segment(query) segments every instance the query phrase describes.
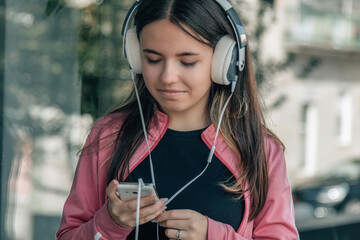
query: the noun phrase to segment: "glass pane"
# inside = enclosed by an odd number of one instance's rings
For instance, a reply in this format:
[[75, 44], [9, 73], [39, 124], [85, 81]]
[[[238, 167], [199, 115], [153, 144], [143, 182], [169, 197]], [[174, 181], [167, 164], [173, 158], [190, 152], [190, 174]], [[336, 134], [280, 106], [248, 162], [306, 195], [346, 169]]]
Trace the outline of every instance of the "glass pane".
[[[36, 236], [41, 228], [46, 230], [42, 239], [50, 239], [56, 230], [63, 202], [68, 193], [76, 161], [74, 157], [83, 141], [84, 133], [92, 120], [91, 115], [80, 115], [82, 82], [79, 76], [79, 66], [76, 53], [81, 16], [80, 11], [70, 8], [64, 8], [54, 16], [46, 17], [45, 12], [46, 1], [7, 1], [6, 5], [4, 85], [4, 101], [3, 118], [4, 124], [3, 159], [5, 165], [3, 178], [8, 178], [8, 185], [7, 208], [5, 224], [9, 239], [29, 239], [29, 235]], [[56, 224], [48, 225], [49, 221]]]
[[114, 103], [119, 102], [126, 94], [130, 81], [128, 67], [122, 56], [121, 24], [131, 1], [108, 1], [104, 4], [102, 0], [71, 0], [67, 1], [51, 0], [10, 0], [1, 2], [0, 9], [1, 24], [0, 28], [1, 86], [1, 114], [2, 146], [1, 213], [2, 239], [53, 239], [59, 225], [63, 204], [69, 192], [78, 158], [78, 153], [95, 118], [107, 112]]

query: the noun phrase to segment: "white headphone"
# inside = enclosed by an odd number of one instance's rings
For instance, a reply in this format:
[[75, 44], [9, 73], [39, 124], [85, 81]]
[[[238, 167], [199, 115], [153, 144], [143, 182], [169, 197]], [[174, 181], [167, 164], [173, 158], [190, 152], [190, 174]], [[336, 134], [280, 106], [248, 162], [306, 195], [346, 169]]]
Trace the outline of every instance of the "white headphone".
[[[225, 0], [215, 0], [225, 11], [230, 21], [236, 36], [236, 41], [229, 35], [223, 36], [218, 42], [214, 50], [211, 69], [211, 77], [213, 82], [222, 85], [228, 85], [232, 82], [237, 81], [238, 77], [238, 71], [242, 71], [245, 65], [245, 47], [247, 43], [247, 40], [243, 26], [237, 14], [229, 2]], [[132, 21], [134, 17], [141, 0], [137, 0], [132, 6], [125, 19], [123, 27], [123, 47], [124, 55], [133, 71], [138, 74], [142, 74], [141, 67], [140, 46], [135, 27], [130, 27]]]

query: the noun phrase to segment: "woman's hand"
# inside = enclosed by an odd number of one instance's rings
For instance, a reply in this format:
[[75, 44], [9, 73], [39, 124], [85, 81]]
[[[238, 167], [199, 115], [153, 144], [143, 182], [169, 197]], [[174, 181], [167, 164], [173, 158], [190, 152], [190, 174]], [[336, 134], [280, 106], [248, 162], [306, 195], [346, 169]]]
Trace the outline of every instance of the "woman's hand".
[[169, 210], [171, 211], [166, 211], [154, 220], [156, 222], [160, 222], [160, 225], [167, 228], [165, 232], [166, 236], [171, 239], [194, 240], [207, 240], [207, 228], [208, 224], [207, 219], [204, 215], [192, 210]]
[[[120, 226], [124, 228], [130, 229], [136, 226], [136, 213], [137, 199], [126, 201], [122, 201], [116, 193], [116, 189], [119, 181], [114, 180], [110, 182], [107, 188], [108, 204], [108, 211], [112, 219]], [[164, 205], [166, 199], [160, 199], [159, 201], [156, 195], [152, 195], [150, 196], [142, 197], [140, 201], [140, 205], [139, 224], [143, 224], [155, 218], [165, 211], [166, 207]]]

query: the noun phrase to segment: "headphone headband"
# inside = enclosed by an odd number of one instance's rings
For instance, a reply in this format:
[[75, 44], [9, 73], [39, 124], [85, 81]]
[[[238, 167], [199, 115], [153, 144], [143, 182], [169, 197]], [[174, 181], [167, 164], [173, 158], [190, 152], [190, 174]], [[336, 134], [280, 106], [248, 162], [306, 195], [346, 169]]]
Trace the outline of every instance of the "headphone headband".
[[126, 39], [125, 35], [126, 35], [128, 29], [130, 29], [131, 22], [132, 22], [135, 16], [135, 14], [139, 5], [141, 0], [136, 0], [136, 2], [132, 5], [125, 18], [124, 23], [122, 28], [123, 44], [123, 54], [126, 59], [127, 57], [126, 51], [125, 49]]
[[225, 11], [235, 33], [236, 38], [237, 46], [239, 53], [238, 58], [239, 56], [238, 62], [239, 60], [238, 68], [239, 66], [239, 71], [242, 71], [245, 65], [245, 47], [247, 44], [247, 38], [241, 21], [236, 12], [230, 3], [226, 0], [215, 0], [224, 10]]

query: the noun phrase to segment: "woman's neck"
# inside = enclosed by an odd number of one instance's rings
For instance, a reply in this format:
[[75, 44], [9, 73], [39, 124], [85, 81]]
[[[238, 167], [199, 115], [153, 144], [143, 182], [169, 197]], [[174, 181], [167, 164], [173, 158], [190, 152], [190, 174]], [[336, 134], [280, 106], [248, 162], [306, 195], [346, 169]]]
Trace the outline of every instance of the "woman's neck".
[[169, 117], [170, 118], [170, 122], [168, 127], [171, 129], [179, 131], [190, 131], [195, 130], [202, 129], [210, 125], [211, 123], [206, 116], [206, 114], [188, 115], [172, 113], [166, 113]]

